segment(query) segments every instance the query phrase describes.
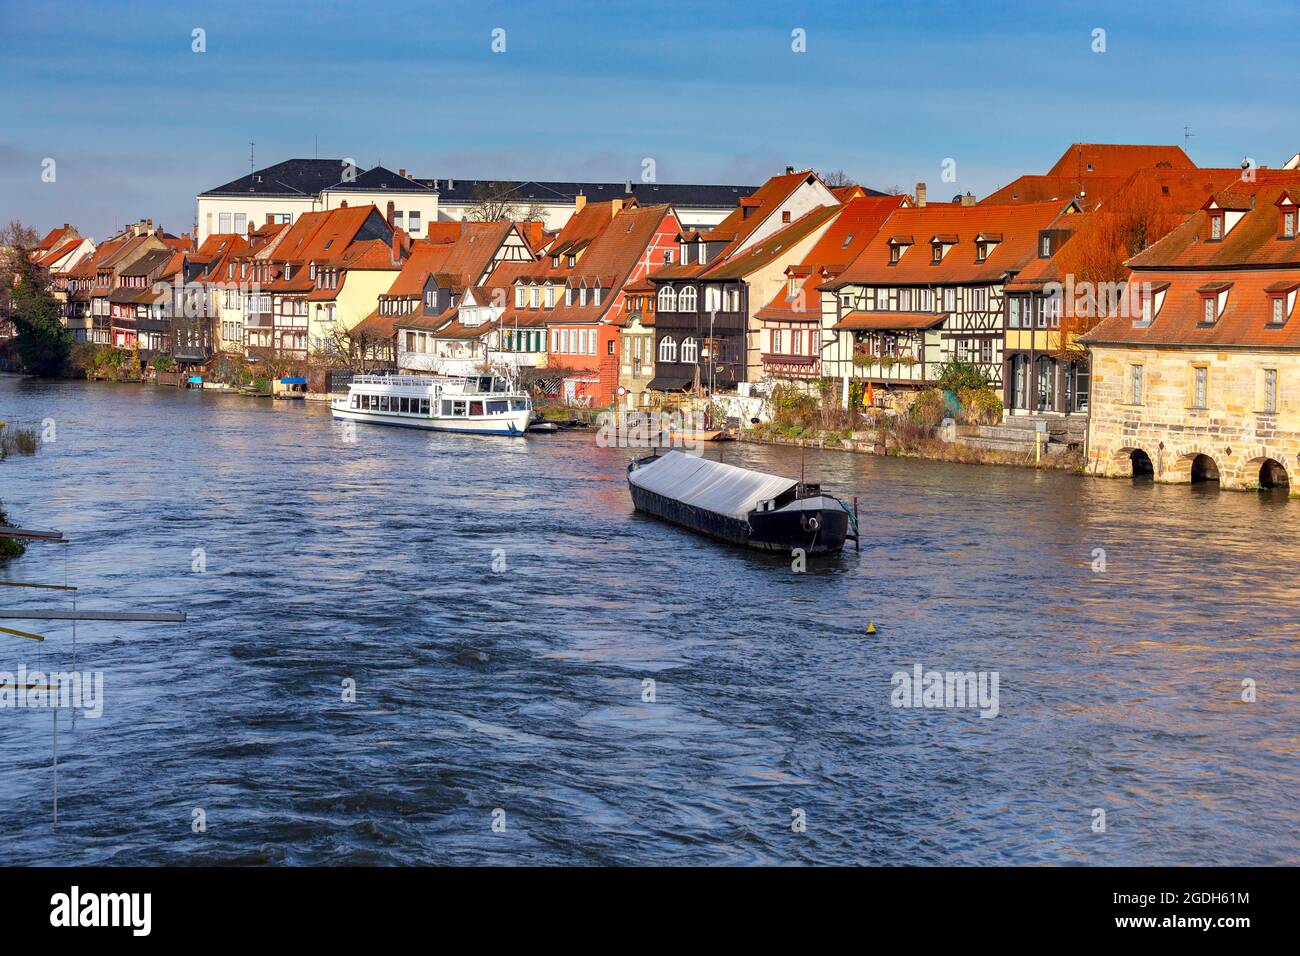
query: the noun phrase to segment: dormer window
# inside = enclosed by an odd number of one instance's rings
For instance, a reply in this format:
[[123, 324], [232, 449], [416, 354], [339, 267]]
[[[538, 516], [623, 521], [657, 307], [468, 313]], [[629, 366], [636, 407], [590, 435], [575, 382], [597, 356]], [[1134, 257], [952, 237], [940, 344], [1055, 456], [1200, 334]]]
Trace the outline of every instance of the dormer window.
[[1227, 297], [1232, 284], [1228, 282], [1215, 282], [1198, 288], [1197, 292], [1202, 296], [1202, 323], [1206, 325], [1213, 325], [1223, 313], [1226, 306]]
[[1043, 233], [1040, 237], [1040, 257], [1045, 258], [1050, 258], [1052, 251], [1051, 235]]
[[1296, 235], [1296, 210], [1292, 208], [1282, 210], [1282, 237], [1285, 239], [1294, 239]]
[[585, 285], [579, 288], [579, 305], [584, 307], [587, 303], [587, 290]]
[[1300, 289], [1300, 284], [1292, 282], [1280, 282], [1272, 284], [1264, 290], [1269, 298], [1268, 324], [1272, 326], [1281, 326], [1285, 324], [1293, 308], [1297, 290]]
[[597, 284], [593, 289], [593, 303], [596, 307], [601, 305], [602, 293], [601, 287]]
[[702, 240], [697, 243], [697, 260], [699, 264], [705, 264], [707, 260], [707, 248], [705, 242]]
[[525, 289], [521, 284], [515, 287], [515, 308], [523, 308], [525, 304]]
[[890, 255], [890, 264], [897, 264], [913, 242], [912, 236], [896, 236], [889, 239]]
[[934, 243], [932, 247], [932, 260], [935, 264], [941, 262], [943, 257], [943, 245], [940, 243]]
[[564, 300], [566, 306], [571, 306], [573, 301], [573, 290], [571, 286], [566, 286], [565, 291], [565, 296]]
[[1223, 228], [1224, 218], [1222, 212], [1216, 212], [1210, 214], [1210, 239], [1213, 241], [1221, 240], [1224, 232]]
[[551, 258], [551, 266], [554, 270], [559, 268], [559, 262], [560, 258], [559, 255], [553, 255]]
[[788, 280], [787, 298], [794, 298], [797, 292], [797, 277], [791, 276]]
[[566, 258], [567, 267], [571, 269], [575, 266], [576, 262], [576, 254], [569, 254]]
[[783, 210], [782, 215], [782, 222], [789, 224], [792, 220], [792, 215], [790, 210]]
[[982, 263], [987, 259], [988, 247], [987, 242], [978, 242], [976, 245], [976, 263]]

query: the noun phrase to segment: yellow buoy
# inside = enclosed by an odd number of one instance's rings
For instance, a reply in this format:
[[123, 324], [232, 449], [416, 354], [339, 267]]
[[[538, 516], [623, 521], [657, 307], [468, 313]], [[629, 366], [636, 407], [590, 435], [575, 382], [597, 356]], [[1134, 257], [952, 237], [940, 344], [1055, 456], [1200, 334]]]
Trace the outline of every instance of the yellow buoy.
[[869, 621], [866, 631], [867, 634], [876, 634], [876, 629], [874, 622]]

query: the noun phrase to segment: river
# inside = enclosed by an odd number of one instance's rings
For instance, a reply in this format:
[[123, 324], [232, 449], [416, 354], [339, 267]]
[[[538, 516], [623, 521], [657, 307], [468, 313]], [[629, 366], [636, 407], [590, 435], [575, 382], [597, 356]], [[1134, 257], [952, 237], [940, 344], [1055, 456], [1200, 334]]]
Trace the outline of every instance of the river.
[[[52, 718], [47, 710], [0, 709], [0, 844], [9, 863], [78, 864], [1246, 864], [1299, 862], [1300, 601], [1290, 563], [1300, 539], [1300, 501], [1260, 494], [735, 443], [707, 450], [733, 463], [821, 480], [835, 494], [861, 497], [862, 549], [793, 573], [789, 559], [734, 550], [631, 512], [621, 448], [599, 448], [589, 433], [500, 440], [358, 425], [351, 443], [322, 406], [144, 386], [32, 381], [0, 375], [0, 419], [56, 427], [37, 455], [0, 461], [0, 499], [16, 524], [63, 529], [68, 545], [33, 543], [0, 579], [77, 585], [80, 608], [187, 612], [187, 624], [77, 624], [76, 669], [104, 673], [103, 716], [59, 716], [59, 827], [51, 827]], [[894, 673], [927, 670], [997, 673], [997, 709], [892, 707]], [[47, 636], [42, 645], [0, 633], [0, 671], [71, 669], [74, 634], [68, 622], [6, 622]], [[4, 588], [6, 606], [72, 607], [68, 593]]]

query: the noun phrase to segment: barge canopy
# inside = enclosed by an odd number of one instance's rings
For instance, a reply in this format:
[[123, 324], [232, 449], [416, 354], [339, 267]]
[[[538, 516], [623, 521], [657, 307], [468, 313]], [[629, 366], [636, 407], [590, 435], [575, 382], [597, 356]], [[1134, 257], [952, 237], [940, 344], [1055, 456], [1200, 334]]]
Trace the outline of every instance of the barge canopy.
[[631, 471], [629, 481], [638, 487], [697, 508], [729, 516], [743, 521], [763, 501], [775, 498], [793, 488], [798, 483], [793, 479], [761, 473], [675, 451], [671, 451], [654, 461]]

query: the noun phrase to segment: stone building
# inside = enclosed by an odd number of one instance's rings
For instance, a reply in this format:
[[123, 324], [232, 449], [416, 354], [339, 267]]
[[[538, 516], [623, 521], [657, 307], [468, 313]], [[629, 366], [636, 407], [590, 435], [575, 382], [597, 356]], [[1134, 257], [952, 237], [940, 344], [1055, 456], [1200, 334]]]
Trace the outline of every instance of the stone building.
[[1226, 489], [1287, 485], [1300, 467], [1300, 317], [1294, 314], [1300, 279], [1300, 238], [1296, 237], [1300, 174], [1260, 171], [1259, 181], [1238, 183], [1213, 195], [1196, 214], [1128, 263], [1133, 270], [1122, 307], [1081, 338], [1092, 356], [1092, 398], [1087, 450], [1089, 472], [1108, 476], [1149, 475], [1162, 482], [1218, 481]]

